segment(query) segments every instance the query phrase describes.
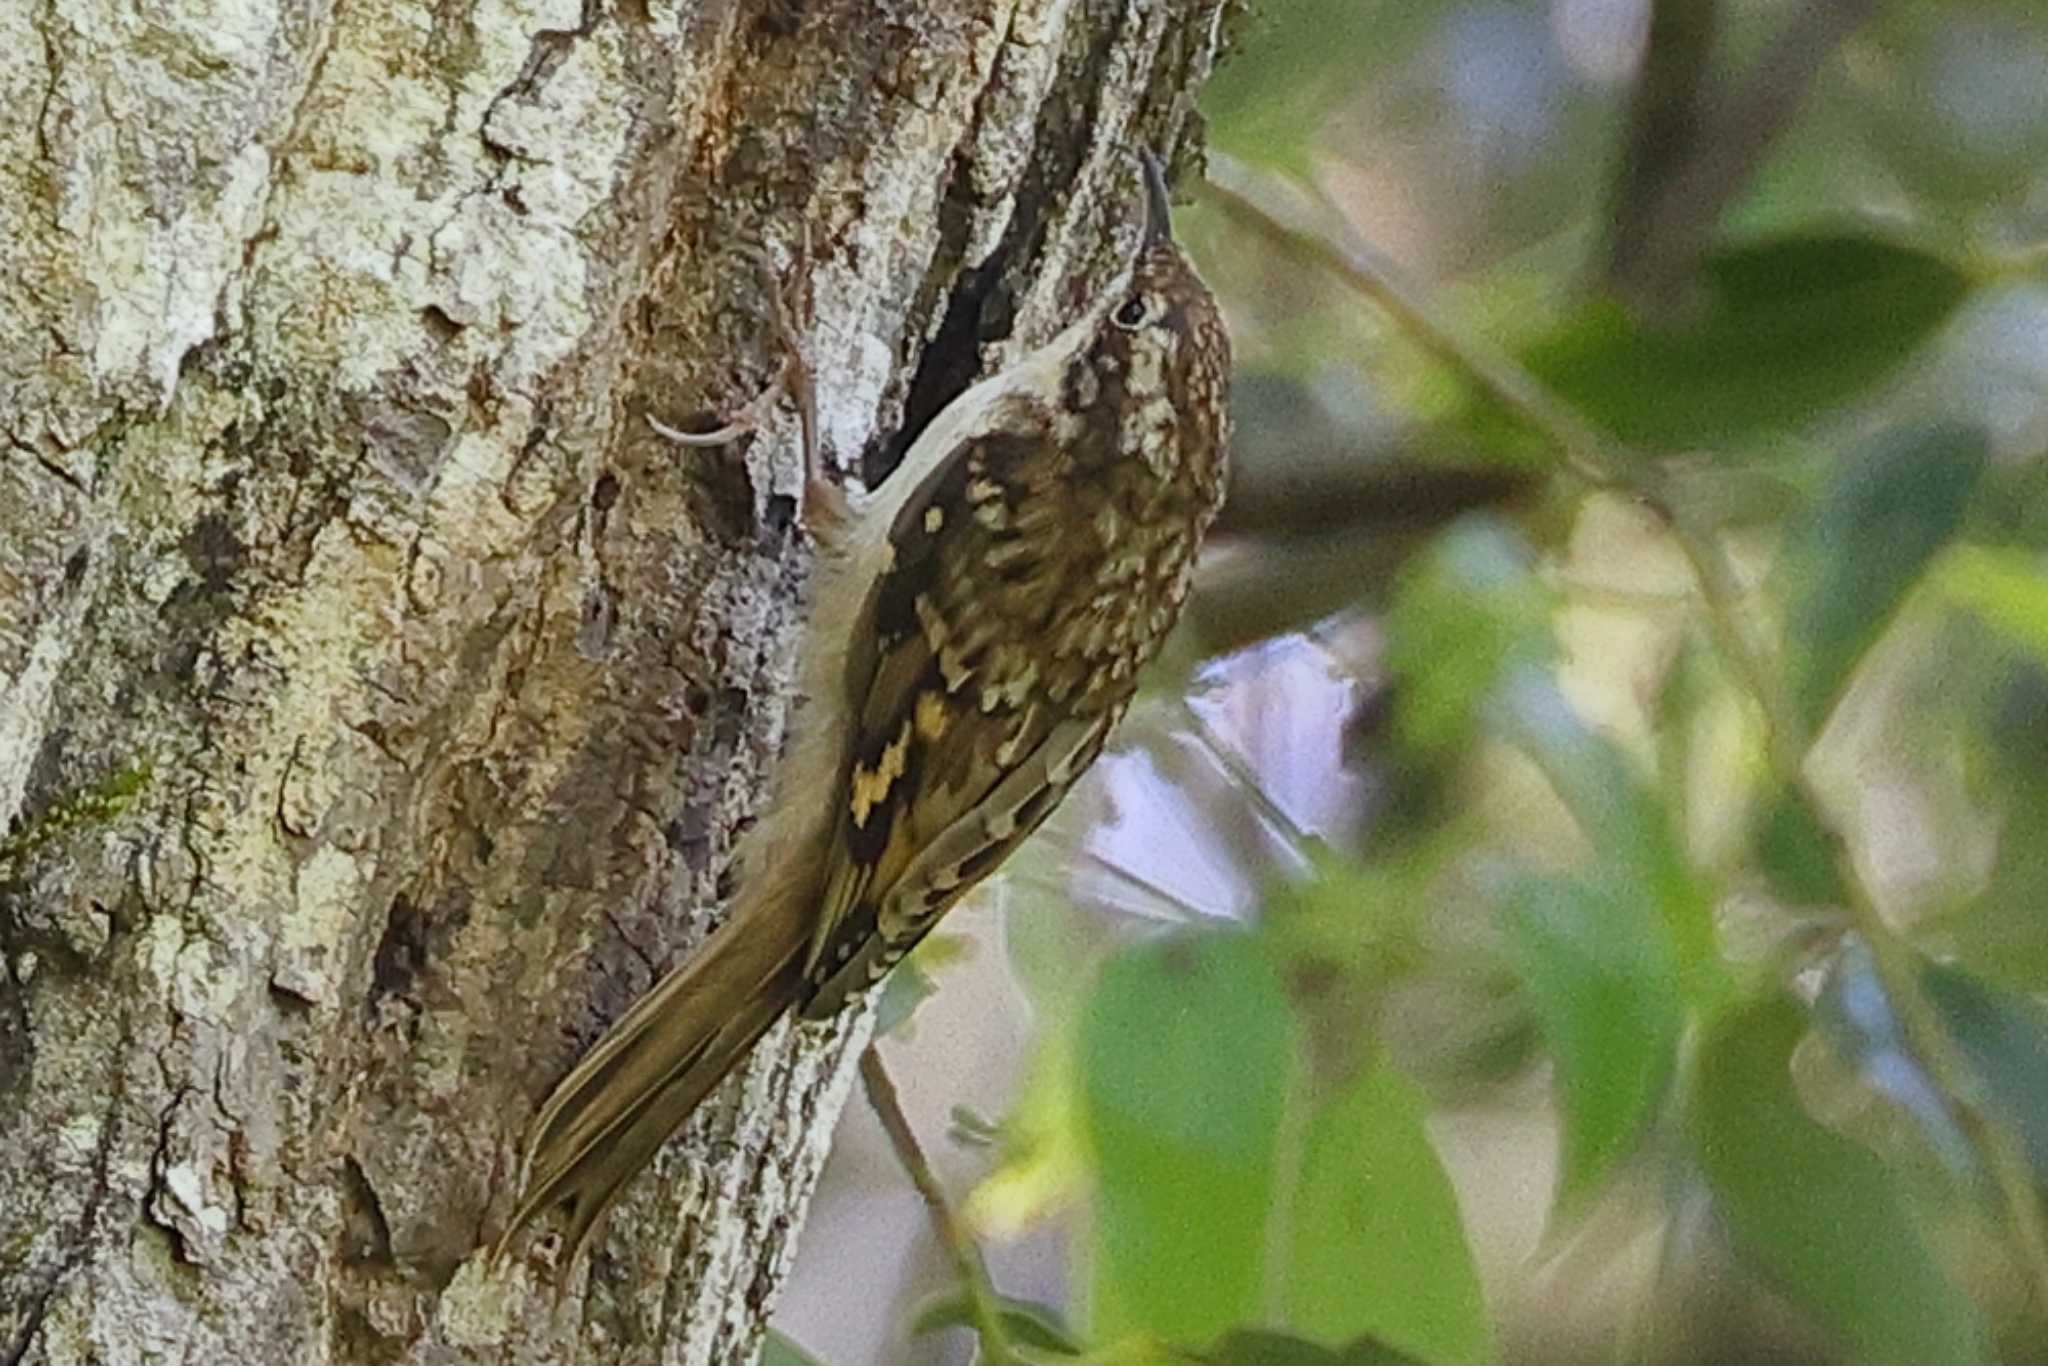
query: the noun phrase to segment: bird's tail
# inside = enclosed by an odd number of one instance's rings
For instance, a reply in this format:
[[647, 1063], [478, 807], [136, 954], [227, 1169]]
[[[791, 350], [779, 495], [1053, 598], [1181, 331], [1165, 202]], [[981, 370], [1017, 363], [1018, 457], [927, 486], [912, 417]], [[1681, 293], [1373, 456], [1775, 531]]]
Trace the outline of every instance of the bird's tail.
[[560, 1265], [566, 1266], [618, 1193], [795, 1000], [801, 980], [801, 961], [808, 939], [806, 920], [790, 905], [742, 906], [692, 959], [670, 973], [613, 1026], [555, 1089], [530, 1124], [525, 1146], [522, 1198], [492, 1254], [495, 1261], [521, 1229], [557, 1204], [571, 1207]]

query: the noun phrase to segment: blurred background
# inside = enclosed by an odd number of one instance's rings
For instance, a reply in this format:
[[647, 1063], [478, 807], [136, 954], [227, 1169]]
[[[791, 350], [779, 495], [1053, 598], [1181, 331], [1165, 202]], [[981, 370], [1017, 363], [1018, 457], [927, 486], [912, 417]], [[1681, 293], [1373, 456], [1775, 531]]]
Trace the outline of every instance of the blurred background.
[[2048, 14], [2036, 0], [1264, 0], [1235, 17], [1234, 49], [1201, 97], [1212, 156], [1177, 224], [1229, 314], [1238, 356], [1234, 490], [1185, 624], [1120, 741], [1050, 824], [894, 981], [879, 1048], [956, 1230], [988, 1264], [965, 1277], [869, 1103], [849, 1102], [766, 1360], [852, 1366], [1018, 1361], [1294, 1363], [2048, 1362], [2048, 588]]

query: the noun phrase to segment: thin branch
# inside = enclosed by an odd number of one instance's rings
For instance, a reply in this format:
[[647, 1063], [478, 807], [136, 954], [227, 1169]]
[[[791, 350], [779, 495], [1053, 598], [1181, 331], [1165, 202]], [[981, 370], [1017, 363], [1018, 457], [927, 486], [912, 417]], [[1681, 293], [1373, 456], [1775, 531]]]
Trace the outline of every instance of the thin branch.
[[1404, 280], [1397, 266], [1366, 245], [1341, 248], [1323, 238], [1305, 214], [1278, 205], [1264, 190], [1255, 174], [1234, 159], [1211, 150], [1205, 195], [1240, 225], [1303, 264], [1325, 270], [1392, 316], [1413, 339], [1551, 440], [1563, 454], [1572, 472], [1588, 483], [1604, 488], [1626, 487], [1619, 471], [1627, 461], [1627, 451], [1601, 434], [1509, 357], [1458, 333], [1415, 286]]
[[[1194, 905], [1166, 888], [1095, 850], [1084, 848], [1081, 852], [1084, 860], [1092, 863], [1106, 875], [1154, 900], [1167, 909], [1168, 914], [1153, 914], [1137, 907], [1129, 908], [1129, 913], [1147, 920], [1192, 924], [1199, 924], [1216, 921], [1221, 917]], [[1126, 909], [1111, 905], [1110, 910]]]
[[1189, 724], [1192, 737], [1214, 760], [1224, 773], [1241, 791], [1257, 815], [1286, 843], [1298, 862], [1305, 866], [1313, 865], [1314, 851], [1325, 847], [1325, 841], [1301, 827], [1272, 794], [1253, 765], [1221, 735], [1188, 695], [1182, 694], [1178, 707]]
[[1270, 372], [1236, 376], [1230, 402], [1238, 420], [1232, 442], [1228, 493], [1211, 538], [1255, 536], [1267, 540], [1298, 540], [1329, 531], [1378, 536], [1390, 524], [1402, 529], [1440, 525], [1474, 507], [1503, 503], [1526, 494], [1538, 484], [1537, 472], [1446, 449], [1443, 435], [1414, 425], [1347, 421], [1330, 413], [1302, 381]]
[[898, 1160], [925, 1204], [936, 1235], [952, 1259], [969, 1304], [970, 1315], [990, 1366], [1029, 1366], [1011, 1346], [1000, 1315], [999, 1300], [980, 1249], [951, 1208], [944, 1191], [902, 1109], [897, 1092], [875, 1045], [870, 1044], [861, 1056], [860, 1073], [865, 1092]]

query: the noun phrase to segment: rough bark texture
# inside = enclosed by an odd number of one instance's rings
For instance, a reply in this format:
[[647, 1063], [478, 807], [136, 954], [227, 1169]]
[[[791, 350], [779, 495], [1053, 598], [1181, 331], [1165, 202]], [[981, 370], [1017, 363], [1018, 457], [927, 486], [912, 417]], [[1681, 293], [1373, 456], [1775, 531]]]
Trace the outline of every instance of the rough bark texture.
[[0, 849], [0, 1362], [743, 1361], [753, 1353], [848, 1080], [860, 1023], [778, 1034], [619, 1209], [587, 1272], [544, 1283], [545, 1246], [492, 1275], [475, 1249], [508, 1211], [516, 1139], [531, 1108], [607, 1021], [713, 925], [724, 852], [786, 727], [805, 553], [791, 527], [800, 466], [793, 416], [726, 450], [681, 452], [649, 432], [647, 415], [686, 427], [749, 398], [778, 365], [754, 243], [787, 268], [805, 234], [824, 448], [834, 463], [875, 473], [976, 370], [1047, 334], [1131, 239], [1130, 142], [1171, 143], [1215, 50], [1218, 0], [662, 3], [658, 0], [146, 0], [0, 5], [0, 802], [12, 834]]

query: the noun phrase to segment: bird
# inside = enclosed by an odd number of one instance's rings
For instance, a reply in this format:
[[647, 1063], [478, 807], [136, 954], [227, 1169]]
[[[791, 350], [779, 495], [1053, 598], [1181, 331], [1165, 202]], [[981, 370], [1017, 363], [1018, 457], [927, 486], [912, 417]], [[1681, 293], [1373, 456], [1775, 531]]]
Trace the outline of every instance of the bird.
[[1181, 612], [1205, 533], [1223, 503], [1231, 345], [1216, 300], [1171, 232], [1169, 188], [1159, 160], [1139, 152], [1146, 214], [1134, 254], [1112, 284], [1052, 340], [975, 384], [940, 410], [876, 491], [807, 498], [805, 522], [815, 543], [807, 593], [811, 633], [799, 667], [800, 712], [761, 819], [736, 842], [733, 902], [703, 948], [656, 984], [593, 1045], [536, 1111], [524, 1142], [522, 1192], [494, 1254], [542, 1216], [563, 1208], [567, 1224], [557, 1265], [567, 1265], [626, 1185], [779, 1018], [829, 1019], [883, 978], [958, 900], [999, 865], [1040, 825], [1098, 756]]

